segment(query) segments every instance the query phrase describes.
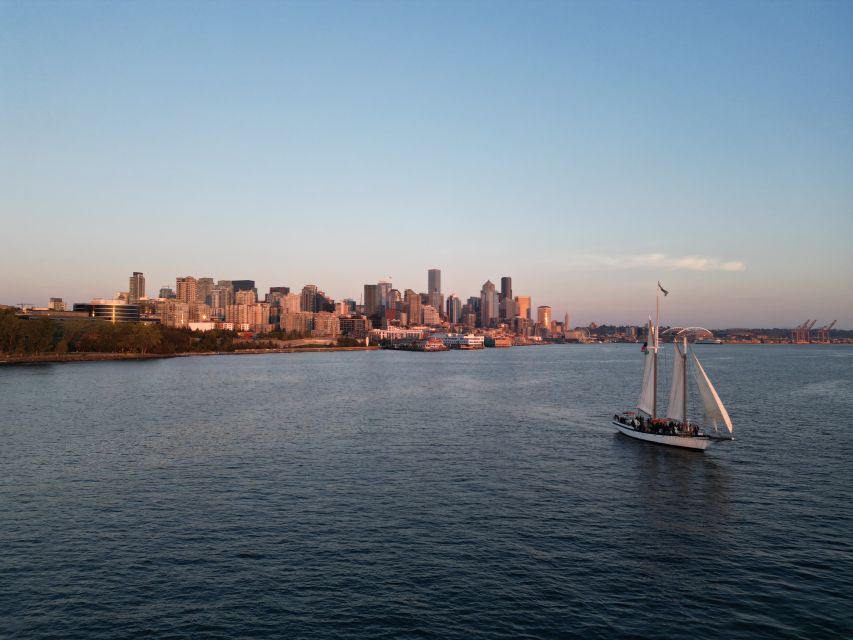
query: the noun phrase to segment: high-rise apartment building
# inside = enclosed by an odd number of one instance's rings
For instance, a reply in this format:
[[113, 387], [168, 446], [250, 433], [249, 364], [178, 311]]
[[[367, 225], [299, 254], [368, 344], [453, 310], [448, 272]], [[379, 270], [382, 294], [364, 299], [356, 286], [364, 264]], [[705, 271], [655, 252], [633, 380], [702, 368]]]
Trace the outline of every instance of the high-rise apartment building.
[[236, 305], [251, 305], [257, 302], [256, 296], [253, 290], [238, 290], [234, 296]]
[[480, 322], [482, 327], [489, 327], [493, 325], [498, 316], [498, 296], [495, 285], [490, 280], [482, 285], [480, 301]]
[[193, 303], [197, 301], [198, 283], [197, 278], [190, 276], [176, 278], [176, 297], [180, 302]]
[[300, 311], [309, 312], [315, 313], [318, 309], [317, 299], [318, 297], [318, 286], [311, 284], [307, 284], [302, 288]]
[[176, 297], [174, 290], [168, 287], [161, 287], [159, 291], [158, 297], [162, 299], [175, 299]]
[[198, 279], [197, 292], [197, 301], [205, 304], [210, 305], [212, 301], [212, 291], [214, 287], [214, 283], [213, 278], [205, 277]]
[[145, 279], [142, 272], [133, 272], [133, 273], [129, 280], [129, 302], [134, 304], [145, 297]]

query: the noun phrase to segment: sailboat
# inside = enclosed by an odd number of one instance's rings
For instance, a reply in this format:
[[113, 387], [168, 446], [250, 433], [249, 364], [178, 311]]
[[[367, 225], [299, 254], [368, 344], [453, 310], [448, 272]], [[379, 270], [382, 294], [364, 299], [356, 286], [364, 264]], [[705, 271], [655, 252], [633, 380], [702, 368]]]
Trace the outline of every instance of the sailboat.
[[[612, 424], [624, 435], [641, 440], [666, 445], [697, 450], [704, 450], [713, 443], [733, 440], [733, 426], [727, 411], [691, 345], [689, 339], [697, 340], [713, 334], [702, 327], [672, 328], [661, 334], [672, 338], [673, 351], [671, 383], [666, 413], [661, 415], [658, 410], [658, 373], [660, 346], [659, 321], [660, 293], [669, 294], [658, 282], [655, 323], [648, 319], [648, 340], [644, 346], [645, 358], [641, 391], [636, 411], [613, 415]], [[701, 423], [691, 420], [688, 411], [688, 369], [692, 374], [701, 399], [703, 418]]]

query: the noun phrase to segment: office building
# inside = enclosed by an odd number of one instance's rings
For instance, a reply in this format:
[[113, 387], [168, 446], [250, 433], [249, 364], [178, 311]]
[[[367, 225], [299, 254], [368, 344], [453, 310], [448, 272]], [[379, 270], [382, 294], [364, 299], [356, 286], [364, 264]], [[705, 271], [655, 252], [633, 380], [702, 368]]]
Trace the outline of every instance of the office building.
[[441, 291], [441, 271], [438, 269], [429, 269], [428, 274], [427, 303], [439, 311], [443, 306], [443, 297]]
[[482, 285], [480, 300], [480, 325], [485, 328], [490, 327], [494, 324], [498, 317], [498, 295], [495, 286], [490, 280]]
[[515, 315], [531, 320], [531, 296], [517, 296], [515, 299], [516, 306]]
[[129, 280], [129, 300], [132, 304], [138, 302], [140, 299], [145, 297], [145, 279], [142, 272], [133, 272], [133, 273]]
[[462, 317], [462, 306], [460, 298], [454, 294], [450, 294], [447, 300], [446, 309], [446, 313], [447, 319], [450, 324], [460, 324]]

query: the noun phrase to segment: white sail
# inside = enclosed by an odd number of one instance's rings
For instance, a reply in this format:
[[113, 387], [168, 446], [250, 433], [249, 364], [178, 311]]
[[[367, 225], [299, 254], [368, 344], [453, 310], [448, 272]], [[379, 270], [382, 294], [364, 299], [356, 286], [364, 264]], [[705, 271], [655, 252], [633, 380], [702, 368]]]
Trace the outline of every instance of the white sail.
[[695, 375], [697, 383], [703, 402], [707, 419], [717, 431], [722, 423], [731, 434], [733, 430], [732, 422], [715, 389], [694, 352], [691, 351], [696, 366], [695, 371]]
[[654, 347], [654, 333], [650, 322], [649, 331], [641, 391], [637, 407], [641, 411], [649, 415], [653, 415], [655, 407], [655, 375], [654, 373], [656, 353]]
[[670, 419], [679, 421], [683, 421], [687, 418], [684, 415], [684, 391], [685, 387], [684, 380], [685, 373], [684, 358], [677, 344], [674, 344], [672, 379], [666, 416]]

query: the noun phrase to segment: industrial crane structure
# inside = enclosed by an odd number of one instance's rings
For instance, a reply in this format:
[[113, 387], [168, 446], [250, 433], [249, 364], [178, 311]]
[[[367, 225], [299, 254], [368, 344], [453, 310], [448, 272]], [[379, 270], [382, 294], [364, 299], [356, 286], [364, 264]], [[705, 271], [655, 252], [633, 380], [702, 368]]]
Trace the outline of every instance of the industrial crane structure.
[[829, 324], [824, 326], [816, 330], [816, 341], [820, 343], [830, 343], [830, 332], [835, 325], [838, 320], [834, 320]]

